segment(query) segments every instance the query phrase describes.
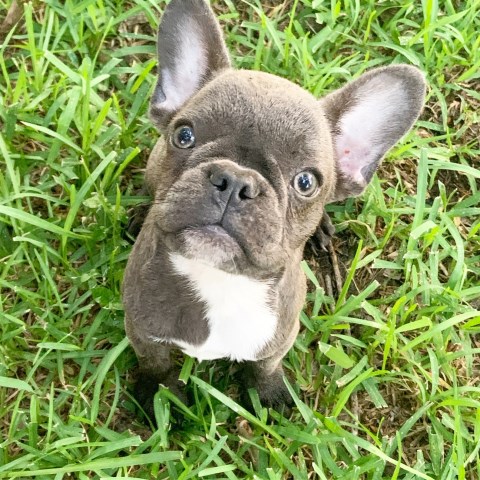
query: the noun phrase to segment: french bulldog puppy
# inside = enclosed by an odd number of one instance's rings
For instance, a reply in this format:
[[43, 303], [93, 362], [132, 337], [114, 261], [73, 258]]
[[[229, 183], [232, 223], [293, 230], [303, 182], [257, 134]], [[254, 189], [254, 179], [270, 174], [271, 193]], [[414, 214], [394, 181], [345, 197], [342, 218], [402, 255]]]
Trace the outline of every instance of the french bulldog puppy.
[[151, 118], [162, 134], [147, 163], [145, 182], [153, 200], [128, 261], [123, 288], [127, 334], [138, 357], [139, 373], [135, 394], [148, 415], [153, 415], [153, 398], [160, 382], [181, 395], [176, 369], [169, 356], [174, 347], [200, 360], [227, 358], [243, 365], [245, 389], [255, 387], [264, 405], [277, 407], [290, 401], [283, 379], [282, 358], [290, 350], [299, 329], [299, 315], [305, 299], [306, 282], [300, 266], [305, 243], [320, 225], [325, 204], [362, 193], [386, 152], [409, 130], [422, 109], [425, 91], [424, 77], [415, 67], [399, 65], [371, 70], [349, 84], [319, 100], [295, 84], [264, 72], [233, 70], [217, 20], [205, 0], [172, 0], [165, 10], [158, 34], [159, 77], [150, 108]]

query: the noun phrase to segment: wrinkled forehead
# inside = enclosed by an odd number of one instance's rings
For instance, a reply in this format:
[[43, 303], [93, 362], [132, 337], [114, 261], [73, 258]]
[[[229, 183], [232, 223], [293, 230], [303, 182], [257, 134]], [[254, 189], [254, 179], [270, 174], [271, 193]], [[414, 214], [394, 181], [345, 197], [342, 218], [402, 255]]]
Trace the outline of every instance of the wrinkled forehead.
[[277, 150], [316, 150], [321, 147], [322, 137], [328, 134], [328, 126], [314, 97], [289, 81], [262, 72], [234, 71], [227, 71], [216, 78], [200, 91], [186, 106], [180, 114], [203, 130], [210, 131], [217, 136], [235, 136], [238, 142], [254, 148], [257, 144], [269, 148], [273, 152]]

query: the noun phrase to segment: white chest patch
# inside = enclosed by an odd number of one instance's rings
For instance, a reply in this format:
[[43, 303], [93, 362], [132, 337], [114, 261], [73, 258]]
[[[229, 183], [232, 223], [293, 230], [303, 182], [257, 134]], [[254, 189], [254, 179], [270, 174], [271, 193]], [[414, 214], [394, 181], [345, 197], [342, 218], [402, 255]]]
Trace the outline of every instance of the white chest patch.
[[228, 358], [238, 361], [256, 359], [256, 355], [274, 335], [277, 323], [277, 319], [269, 304], [269, 284], [241, 275], [230, 274], [198, 260], [191, 260], [177, 254], [172, 254], [170, 258], [175, 271], [186, 278], [194, 291], [206, 305], [205, 316], [210, 328], [210, 335], [203, 345], [195, 346], [180, 340], [168, 339], [178, 345], [185, 353], [201, 360], [207, 360], [221, 358]]

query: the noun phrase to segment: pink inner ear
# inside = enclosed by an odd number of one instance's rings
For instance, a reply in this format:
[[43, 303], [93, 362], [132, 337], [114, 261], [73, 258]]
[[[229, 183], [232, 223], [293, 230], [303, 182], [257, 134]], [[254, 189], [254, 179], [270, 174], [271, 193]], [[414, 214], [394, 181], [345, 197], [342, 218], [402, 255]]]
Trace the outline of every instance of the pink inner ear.
[[357, 138], [356, 139], [346, 133], [341, 133], [336, 140], [336, 149], [339, 169], [348, 179], [357, 183], [363, 187], [368, 183], [362, 174], [362, 169], [369, 166], [375, 159], [376, 155], [375, 148]]
[[362, 186], [366, 186], [370, 178], [366, 179], [362, 172], [373, 172], [377, 165], [379, 160], [392, 142], [388, 138], [389, 133], [401, 114], [406, 103], [404, 99], [405, 95], [402, 82], [398, 80], [393, 80], [387, 75], [379, 75], [360, 87], [354, 94], [355, 100], [351, 109], [345, 111], [339, 121], [340, 132], [336, 138], [337, 154], [339, 170], [350, 180]]

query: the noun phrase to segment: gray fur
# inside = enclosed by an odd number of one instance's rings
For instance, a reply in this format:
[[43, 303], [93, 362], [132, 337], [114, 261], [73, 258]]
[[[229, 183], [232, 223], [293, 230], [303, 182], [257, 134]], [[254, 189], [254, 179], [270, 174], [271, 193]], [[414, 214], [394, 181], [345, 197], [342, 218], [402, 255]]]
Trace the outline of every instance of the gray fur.
[[[416, 68], [400, 65], [373, 70], [319, 101], [292, 82], [266, 73], [231, 69], [218, 23], [204, 0], [173, 0], [166, 9], [159, 31], [158, 46], [160, 64], [158, 85], [151, 104], [151, 117], [162, 133], [148, 161], [145, 182], [148, 190], [154, 199], [129, 259], [123, 286], [127, 333], [139, 359], [142, 378], [169, 383], [173, 367], [168, 359], [169, 339], [180, 339], [199, 346], [209, 337], [209, 325], [204, 316], [205, 305], [191, 292], [183, 277], [175, 273], [168, 256], [172, 252], [196, 259], [208, 252], [216, 252], [216, 268], [270, 283], [270, 306], [278, 318], [274, 338], [257, 353], [257, 364], [248, 364], [250, 379], [245, 385], [257, 387], [261, 399], [268, 404], [278, 404], [287, 398], [282, 379], [281, 360], [293, 344], [299, 328], [299, 315], [305, 298], [306, 286], [300, 263], [306, 241], [320, 225], [325, 204], [361, 192], [373, 175], [383, 156], [413, 124], [422, 107], [425, 87], [423, 77]], [[361, 176], [356, 180], [341, 172], [335, 148], [342, 118], [381, 88], [387, 92], [391, 81], [404, 101], [395, 106], [399, 116], [388, 110], [375, 135], [374, 158], [359, 168]], [[198, 88], [175, 109], [165, 92], [172, 92], [171, 84], [165, 87], [165, 71], [180, 76], [182, 45], [190, 34], [201, 39], [199, 77], [191, 80]], [[291, 183], [296, 174], [307, 169], [317, 173], [321, 186], [316, 196], [304, 197], [295, 191]], [[180, 124], [194, 127], [196, 142], [194, 148], [180, 149], [172, 144], [172, 135]], [[212, 225], [219, 225], [231, 236], [230, 240], [212, 237]], [[166, 339], [165, 343], [151, 342], [151, 336]], [[322, 221], [324, 231], [332, 233], [328, 222]], [[226, 190], [221, 189], [223, 176], [228, 180]]]

